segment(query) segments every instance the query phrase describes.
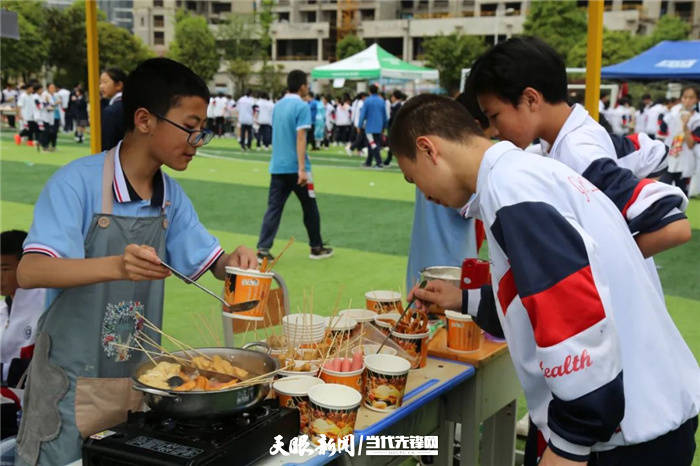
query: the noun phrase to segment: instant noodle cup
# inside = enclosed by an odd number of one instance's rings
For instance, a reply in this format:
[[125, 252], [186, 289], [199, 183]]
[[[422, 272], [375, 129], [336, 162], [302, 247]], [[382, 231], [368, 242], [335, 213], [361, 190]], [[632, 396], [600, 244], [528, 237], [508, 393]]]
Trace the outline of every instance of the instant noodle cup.
[[468, 314], [463, 314], [458, 312], [447, 310], [445, 314], [447, 318], [447, 326], [448, 332], [447, 341], [447, 345], [450, 350], [460, 352], [468, 352], [477, 351], [481, 345], [481, 330]]
[[418, 334], [406, 334], [392, 331], [391, 335], [391, 339], [397, 343], [407, 354], [411, 365], [411, 369], [424, 368], [427, 362], [427, 357], [429, 332], [426, 332]]
[[363, 364], [362, 368], [352, 371], [338, 371], [329, 369], [325, 367], [321, 367], [320, 372], [320, 377], [324, 382], [329, 383], [344, 385], [359, 391], [361, 391], [362, 385], [362, 375], [365, 368]]
[[412, 364], [405, 359], [397, 356], [386, 354], [370, 354], [365, 357], [366, 370], [363, 394], [363, 405], [372, 410], [384, 412], [398, 409], [402, 404], [408, 374]]
[[273, 383], [273, 388], [278, 398], [281, 407], [295, 408], [299, 410], [300, 416], [300, 433], [309, 435], [310, 413], [308, 390], [312, 387], [324, 383], [324, 381], [316, 377], [306, 376], [295, 376], [293, 377], [288, 377], [278, 380]]
[[387, 290], [375, 290], [373, 291], [369, 291], [365, 293], [366, 303], [366, 308], [381, 314], [393, 312], [403, 313], [403, 308], [401, 296], [399, 292]]
[[237, 267], [225, 266], [226, 273], [224, 291], [224, 300], [230, 305], [255, 300], [260, 300], [259, 304], [250, 310], [232, 313], [234, 317], [250, 320], [262, 320], [268, 299], [273, 276], [273, 272], [261, 272], [255, 269], [242, 269]]
[[387, 313], [385, 314], [377, 315], [374, 321], [374, 325], [385, 335], [389, 335], [391, 330], [401, 316], [401, 313]]
[[362, 395], [359, 391], [345, 385], [325, 383], [311, 387], [308, 392], [311, 411], [309, 434], [311, 442], [315, 444], [320, 444], [321, 435], [325, 435], [328, 442], [333, 441], [337, 444], [337, 440], [353, 434], [358, 410], [362, 400]]

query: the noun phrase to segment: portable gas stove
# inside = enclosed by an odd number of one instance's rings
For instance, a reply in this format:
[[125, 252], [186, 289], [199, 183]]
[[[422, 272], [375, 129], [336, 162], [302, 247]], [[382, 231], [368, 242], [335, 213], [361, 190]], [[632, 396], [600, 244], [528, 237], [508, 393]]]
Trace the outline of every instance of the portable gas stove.
[[231, 416], [221, 418], [183, 419], [165, 418], [152, 412], [130, 412], [126, 422], [86, 439], [83, 444], [83, 466], [169, 465], [248, 465], [268, 455], [276, 435], [282, 435], [285, 446], [299, 431], [299, 414], [297, 410], [279, 407], [277, 400], [267, 400], [258, 405]]

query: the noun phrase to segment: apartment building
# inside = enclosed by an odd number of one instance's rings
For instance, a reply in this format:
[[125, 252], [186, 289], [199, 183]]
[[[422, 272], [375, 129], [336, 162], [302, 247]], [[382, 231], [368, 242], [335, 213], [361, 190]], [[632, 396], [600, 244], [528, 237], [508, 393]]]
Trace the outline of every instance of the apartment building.
[[[484, 36], [490, 44], [522, 32], [531, 0], [514, 1], [510, 0], [277, 0], [273, 10], [277, 18], [271, 29], [273, 62], [283, 65], [285, 71], [297, 68], [309, 71], [314, 67], [336, 59], [336, 42], [347, 34], [356, 34], [368, 43], [376, 43], [402, 59], [422, 65], [423, 41], [427, 38], [441, 34], [457, 33]], [[175, 11], [182, 8], [205, 17], [213, 29], [230, 13], [252, 13], [260, 8], [261, 0], [133, 0], [133, 32], [158, 53], [164, 53], [174, 34]], [[700, 37], [700, 0], [605, 0], [604, 26], [612, 30], [627, 30], [641, 34], [648, 33], [663, 14], [676, 14], [691, 24], [693, 37]], [[230, 88], [230, 81], [223, 69], [215, 79], [218, 87]], [[585, 8], [588, 0], [577, 0], [578, 7]]]

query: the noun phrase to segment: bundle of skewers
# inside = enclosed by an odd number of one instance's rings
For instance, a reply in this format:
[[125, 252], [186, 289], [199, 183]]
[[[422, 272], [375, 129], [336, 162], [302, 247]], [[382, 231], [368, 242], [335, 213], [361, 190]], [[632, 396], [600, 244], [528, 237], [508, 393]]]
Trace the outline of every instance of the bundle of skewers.
[[[109, 344], [122, 351], [137, 351], [146, 355], [154, 366], [139, 376], [139, 382], [157, 388], [179, 391], [203, 390], [208, 391], [247, 387], [260, 384], [271, 383], [275, 375], [287, 367], [259, 375], [253, 375], [230, 360], [217, 354], [209, 355], [166, 333], [140, 313], [136, 312], [135, 316], [138, 320], [138, 332], [125, 344], [113, 341]], [[170, 351], [145, 331], [151, 330], [180, 350], [175, 353]]]

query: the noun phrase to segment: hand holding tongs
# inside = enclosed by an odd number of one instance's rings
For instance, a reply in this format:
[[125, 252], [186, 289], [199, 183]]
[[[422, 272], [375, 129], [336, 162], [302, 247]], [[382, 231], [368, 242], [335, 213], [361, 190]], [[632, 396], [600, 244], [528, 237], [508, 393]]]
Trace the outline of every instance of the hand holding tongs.
[[253, 308], [259, 304], [259, 300], [255, 300], [234, 304], [230, 304], [216, 294], [178, 271], [160, 259], [161, 264], [168, 269], [178, 278], [189, 284], [193, 284], [198, 288], [215, 298], [228, 308], [229, 312], [236, 312], [245, 311]]
[[[391, 336], [392, 332], [395, 331], [399, 324], [402, 320], [408, 311], [413, 305], [417, 299], [414, 294], [413, 298], [408, 304], [404, 310], [399, 318], [394, 325], [390, 330], [388, 334], [382, 342], [377, 351], [376, 354], [379, 354], [381, 350], [387, 341]], [[427, 280], [422, 280], [419, 285], [419, 288], [424, 288], [427, 284]]]

